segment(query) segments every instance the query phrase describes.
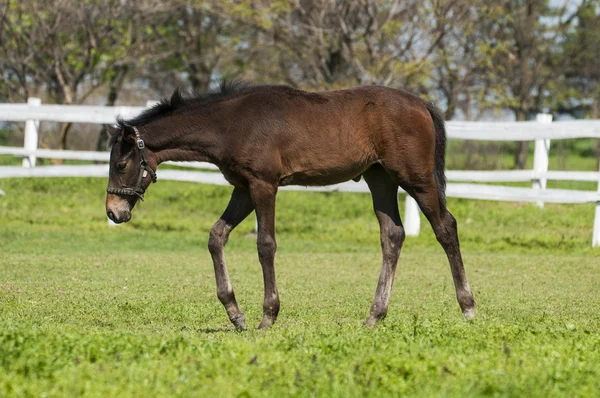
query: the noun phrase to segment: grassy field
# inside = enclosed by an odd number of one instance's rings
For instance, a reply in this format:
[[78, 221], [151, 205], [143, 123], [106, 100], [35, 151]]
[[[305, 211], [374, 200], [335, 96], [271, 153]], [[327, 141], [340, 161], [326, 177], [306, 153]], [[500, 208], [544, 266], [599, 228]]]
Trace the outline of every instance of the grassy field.
[[387, 319], [375, 329], [363, 328], [380, 269], [378, 228], [367, 194], [280, 192], [278, 199], [277, 227], [279, 248], [276, 262], [282, 307], [278, 323], [269, 331], [255, 331], [262, 314], [262, 279], [255, 249], [252, 216], [233, 233], [226, 251], [232, 282], [249, 330], [236, 333], [216, 297], [212, 265], [206, 248], [208, 231], [227, 203], [230, 188], [160, 181], [148, 191], [146, 203], [135, 209], [132, 223], [108, 229], [104, 212], [104, 179], [24, 179], [0, 181], [0, 188], [8, 194], [0, 200], [0, 396], [366, 396], [598, 396], [600, 386], [600, 251], [590, 248], [594, 205], [547, 205], [543, 210], [528, 204], [449, 200], [449, 207], [458, 220], [465, 265], [480, 308], [475, 322], [464, 322], [455, 299], [448, 263], [426, 223], [419, 238], [407, 238], [402, 254]]

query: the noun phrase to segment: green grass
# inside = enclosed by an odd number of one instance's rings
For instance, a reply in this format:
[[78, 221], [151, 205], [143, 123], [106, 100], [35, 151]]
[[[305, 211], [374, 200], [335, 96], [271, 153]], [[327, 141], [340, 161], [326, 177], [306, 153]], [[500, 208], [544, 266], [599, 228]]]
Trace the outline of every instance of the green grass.
[[0, 396], [365, 396], [592, 396], [600, 394], [600, 250], [590, 248], [594, 205], [547, 205], [543, 210], [528, 204], [449, 200], [449, 208], [457, 218], [466, 268], [480, 308], [475, 322], [462, 321], [446, 259], [424, 219], [421, 236], [405, 240], [388, 316], [376, 329], [363, 328], [380, 269], [378, 230], [368, 194], [279, 192], [277, 222], [279, 248], [276, 265], [282, 308], [277, 324], [269, 331], [255, 331], [262, 314], [262, 279], [255, 249], [252, 216], [233, 232], [226, 253], [231, 279], [249, 330], [236, 333], [216, 297], [212, 266], [206, 246], [209, 229], [227, 204], [230, 188], [160, 181], [152, 186], [129, 224], [108, 228], [104, 211], [104, 181], [100, 179], [0, 179], [6, 197], [0, 197]]

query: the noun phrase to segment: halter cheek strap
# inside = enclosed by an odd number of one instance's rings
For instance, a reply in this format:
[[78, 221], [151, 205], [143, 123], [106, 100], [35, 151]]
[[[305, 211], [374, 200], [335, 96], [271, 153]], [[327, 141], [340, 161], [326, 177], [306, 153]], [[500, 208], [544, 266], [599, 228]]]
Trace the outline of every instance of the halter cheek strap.
[[141, 138], [138, 129], [134, 126], [132, 126], [136, 136], [136, 145], [139, 151], [140, 157], [140, 171], [138, 177], [136, 187], [110, 188], [106, 189], [107, 193], [125, 196], [138, 196], [143, 202], [145, 190], [142, 185], [143, 179], [149, 174], [153, 183], [156, 183], [157, 179], [156, 174], [148, 164], [146, 149], [144, 142]]

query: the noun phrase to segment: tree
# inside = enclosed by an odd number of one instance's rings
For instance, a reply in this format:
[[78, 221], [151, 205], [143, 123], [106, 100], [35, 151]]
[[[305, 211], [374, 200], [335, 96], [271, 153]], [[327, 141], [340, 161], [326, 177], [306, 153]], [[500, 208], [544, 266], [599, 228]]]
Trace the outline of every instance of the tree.
[[[561, 112], [568, 113], [576, 117], [582, 117], [586, 116], [596, 119], [600, 118], [600, 71], [598, 67], [600, 63], [600, 0], [594, 0], [583, 3], [577, 10], [576, 26], [569, 33], [562, 46], [563, 51], [562, 66], [565, 71], [565, 79], [556, 84], [563, 94], [556, 101], [556, 106]], [[600, 139], [596, 147], [596, 153], [598, 164], [600, 168]]]
[[446, 104], [444, 115], [447, 120], [451, 119], [455, 116], [457, 109], [461, 108], [467, 120], [471, 119], [471, 101], [474, 97], [480, 97], [480, 89], [483, 79], [479, 78], [485, 72], [478, 46], [483, 44], [483, 39], [479, 33], [482, 16], [485, 12], [486, 6], [475, 7], [477, 1], [469, 2], [465, 1], [461, 12], [462, 18], [456, 18], [453, 14], [448, 19], [448, 13], [437, 7], [432, 10], [437, 26], [450, 24], [446, 34], [440, 39], [437, 50], [432, 55], [433, 72], [432, 77], [435, 82], [435, 88], [440, 91]]
[[[153, 26], [152, 40], [154, 44], [152, 54], [147, 54], [149, 59], [140, 72], [147, 81], [160, 92], [172, 91], [172, 86], [188, 84], [194, 92], [206, 91], [217, 74], [222, 77], [230, 72], [234, 75], [244, 67], [237, 54], [244, 44], [245, 25], [233, 22], [226, 2], [215, 0], [206, 1], [194, 0], [174, 0], [168, 6], [154, 12], [147, 19]], [[164, 88], [168, 85], [169, 89]]]
[[[497, 9], [496, 17], [487, 33], [482, 32], [490, 43], [485, 54], [490, 69], [496, 77], [497, 82], [494, 94], [496, 98], [496, 106], [510, 108], [515, 114], [516, 120], [521, 121], [527, 120], [535, 114], [541, 111], [551, 82], [561, 78], [563, 72], [560, 68], [552, 67], [551, 61], [556, 54], [559, 44], [564, 38], [578, 11], [569, 12], [568, 1], [561, 7], [552, 8], [547, 0], [504, 0], [496, 3]], [[525, 168], [529, 145], [529, 141], [519, 141], [516, 146], [515, 155], [515, 168]]]
[[593, 118], [600, 118], [600, 71], [598, 67], [600, 60], [600, 0], [586, 1], [577, 9], [573, 27], [567, 33], [564, 41], [560, 43], [560, 52], [552, 61], [552, 66], [564, 70], [564, 79], [554, 82], [553, 89], [562, 95], [553, 97], [550, 105], [561, 112], [570, 114], [575, 117], [591, 116]]
[[[49, 101], [61, 104], [79, 104], [86, 100], [95, 90], [104, 85], [128, 65], [136, 55], [131, 49], [135, 47], [133, 31], [135, 24], [131, 17], [132, 3], [119, 0], [58, 0], [52, 3], [34, 0], [8, 0], [2, 15], [2, 34], [0, 38], [0, 63], [9, 77], [5, 85], [22, 98], [28, 97], [33, 92], [45, 91]], [[59, 148], [66, 148], [71, 123], [64, 123], [61, 129]], [[144, 40], [137, 35], [138, 42]]]
[[251, 6], [237, 11], [247, 19], [252, 19], [263, 38], [263, 46], [270, 46], [263, 52], [276, 48], [275, 56], [259, 58], [279, 65], [279, 77], [292, 86], [331, 87], [371, 84], [378, 84], [399, 86], [415, 92], [424, 92], [428, 81], [430, 57], [451, 25], [432, 24], [431, 9], [442, 9], [446, 15], [460, 15], [461, 1], [436, 1], [424, 2], [415, 0], [399, 1], [386, 1], [364, 0], [350, 2], [337, 0], [314, 0], [306, 1], [272, 2], [253, 2]]

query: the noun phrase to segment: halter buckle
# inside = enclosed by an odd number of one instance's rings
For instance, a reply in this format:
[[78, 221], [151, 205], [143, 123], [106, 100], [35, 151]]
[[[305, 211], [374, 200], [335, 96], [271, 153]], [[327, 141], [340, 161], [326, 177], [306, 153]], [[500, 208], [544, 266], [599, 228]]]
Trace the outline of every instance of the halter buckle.
[[138, 139], [137, 141], [137, 145], [140, 150], [145, 148], [145, 144], [143, 140], [142, 139]]

